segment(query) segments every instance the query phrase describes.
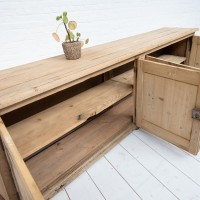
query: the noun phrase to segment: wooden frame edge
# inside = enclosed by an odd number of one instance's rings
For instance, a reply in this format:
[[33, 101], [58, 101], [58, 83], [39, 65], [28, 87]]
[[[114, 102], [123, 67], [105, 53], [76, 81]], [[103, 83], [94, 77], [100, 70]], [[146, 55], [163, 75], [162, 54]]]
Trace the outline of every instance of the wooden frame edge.
[[18, 182], [17, 178], [18, 179], [20, 179], [20, 184], [24, 184], [18, 186], [18, 190], [20, 187], [20, 186], [24, 188], [27, 193], [28, 194], [24, 194], [24, 192], [19, 191], [21, 195], [21, 198], [26, 200], [27, 198], [30, 200], [44, 200], [44, 199], [38, 187], [30, 173], [27, 167], [17, 149], [10, 135], [1, 118], [0, 119], [0, 131], [2, 142], [4, 146], [7, 157], [10, 161], [10, 164], [15, 176], [17, 175], [17, 177], [15, 177], [16, 185]]

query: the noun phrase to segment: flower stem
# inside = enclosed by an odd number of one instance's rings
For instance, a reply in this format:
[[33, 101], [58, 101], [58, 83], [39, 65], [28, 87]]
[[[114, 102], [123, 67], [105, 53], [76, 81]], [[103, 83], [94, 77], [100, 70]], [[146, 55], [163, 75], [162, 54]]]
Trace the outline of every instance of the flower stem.
[[71, 39], [70, 34], [65, 23], [63, 22], [64, 25], [68, 35], [70, 42], [72, 42]]

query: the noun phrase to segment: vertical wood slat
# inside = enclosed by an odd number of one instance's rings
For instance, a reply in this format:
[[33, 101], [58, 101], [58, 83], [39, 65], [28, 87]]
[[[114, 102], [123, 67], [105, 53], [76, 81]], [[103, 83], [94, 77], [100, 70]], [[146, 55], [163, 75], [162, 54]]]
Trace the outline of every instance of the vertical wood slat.
[[[18, 199], [18, 194], [15, 185], [12, 175], [9, 165], [3, 146], [1, 139], [0, 137], [0, 172], [2, 180], [2, 185], [1, 183], [0, 186], [1, 188], [1, 184], [4, 189], [5, 189], [9, 200], [14, 200]], [[1, 192], [0, 193], [2, 196]], [[6, 199], [5, 196], [4, 198]], [[4, 183], [4, 187], [3, 185]]]
[[135, 62], [134, 60], [133, 69], [133, 122], [135, 125], [136, 121], [136, 90], [137, 84], [136, 86], [137, 81], [136, 83], [137, 77], [137, 64], [138, 60], [136, 60]]
[[137, 86], [136, 95], [137, 93], [136, 100], [136, 125], [139, 127], [141, 127], [142, 117], [142, 109], [143, 101], [142, 103], [143, 98], [142, 94], [143, 86], [143, 68], [141, 60], [139, 59], [137, 62]]
[[1, 198], [1, 197], [5, 199], [5, 200], [9, 200], [8, 194], [3, 181], [1, 174], [0, 175], [0, 200]]
[[200, 68], [200, 36], [193, 36], [192, 45], [190, 56], [189, 63], [189, 65], [195, 67]]
[[[189, 152], [194, 153], [192, 154], [197, 154], [199, 150], [200, 146], [200, 121], [196, 119], [194, 119], [193, 122], [193, 126], [191, 135], [191, 139], [189, 148]], [[196, 98], [196, 103], [195, 107], [200, 109], [200, 85], [198, 89], [198, 94]]]
[[0, 131], [2, 142], [4, 146], [7, 157], [10, 162], [11, 167], [17, 186], [22, 200], [44, 200], [44, 199], [39, 189], [29, 171], [27, 167], [17, 149], [14, 143], [5, 126], [1, 118], [0, 119]]

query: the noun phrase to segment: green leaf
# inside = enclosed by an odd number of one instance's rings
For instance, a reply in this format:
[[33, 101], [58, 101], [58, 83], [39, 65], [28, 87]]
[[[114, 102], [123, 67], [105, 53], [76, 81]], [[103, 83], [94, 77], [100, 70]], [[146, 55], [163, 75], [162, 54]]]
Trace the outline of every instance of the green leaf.
[[73, 32], [70, 31], [70, 36], [71, 40], [74, 40], [75, 36], [73, 33]]
[[88, 37], [85, 41], [85, 44], [88, 44], [89, 43], [89, 39]]
[[68, 23], [68, 19], [66, 15], [64, 15], [63, 17], [63, 21], [66, 25]]
[[82, 34], [77, 32], [76, 35], [78, 37], [82, 36], [80, 35]]
[[66, 41], [68, 41], [69, 40], [69, 36], [67, 34], [65, 40]]
[[63, 12], [63, 16], [67, 16], [67, 12], [65, 12], [67, 11]]
[[58, 22], [60, 20], [60, 16], [57, 16], [56, 19]]

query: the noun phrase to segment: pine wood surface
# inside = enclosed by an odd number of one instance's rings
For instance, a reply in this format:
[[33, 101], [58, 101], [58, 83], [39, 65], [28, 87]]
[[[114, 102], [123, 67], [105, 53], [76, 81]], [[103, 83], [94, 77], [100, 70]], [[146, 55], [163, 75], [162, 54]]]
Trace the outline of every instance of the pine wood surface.
[[145, 59], [151, 61], [165, 64], [178, 67], [180, 68], [184, 68], [189, 69], [200, 71], [200, 68], [195, 67], [184, 64], [179, 64], [169, 61], [161, 59], [157, 58], [159, 57], [155, 57], [147, 55], [146, 54]]
[[177, 56], [171, 55], [167, 55], [165, 54], [160, 56], [157, 58], [172, 62], [179, 64], [184, 62], [186, 59], [186, 57]]
[[109, 70], [120, 64], [120, 62], [125, 62], [135, 58], [139, 55], [157, 48], [167, 45], [170, 43], [178, 41], [182, 38], [192, 36], [197, 29], [181, 28], [163, 28], [157, 30], [108, 43], [89, 48], [83, 50], [82, 54], [82, 58], [74, 61], [67, 61], [63, 55], [54, 57], [29, 64], [5, 70], [0, 72], [0, 94], [1, 98], [0, 103], [0, 114], [8, 112], [5, 109], [16, 104], [21, 103], [25, 104], [34, 97], [39, 99], [52, 92], [52, 93], [79, 83], [88, 78]]
[[0, 175], [0, 198], [1, 200], [1, 195], [5, 200], [9, 200], [9, 199], [6, 188], [5, 187], [1, 174]]
[[8, 197], [6, 199], [5, 195], [6, 194], [2, 195], [1, 192], [0, 193], [6, 200], [16, 200], [18, 196], [17, 192], [12, 175], [7, 159], [3, 146], [1, 139], [0, 137], [0, 173], [2, 180], [2, 182], [4, 183], [0, 184], [0, 191], [3, 190], [3, 189], [7, 190], [3, 193], [6, 193]]
[[197, 154], [199, 148], [200, 128], [199, 130], [200, 121], [191, 118], [192, 109], [200, 107], [200, 71], [193, 68], [188, 69], [144, 60], [140, 60], [138, 68], [138, 74], [137, 91], [142, 91], [141, 93], [137, 92], [137, 125], [180, 147], [185, 149], [193, 154]]
[[[103, 148], [117, 137], [129, 127], [131, 126], [133, 130], [132, 115], [132, 97], [128, 98], [101, 115], [92, 121], [61, 140], [27, 161], [26, 163], [38, 186], [43, 193], [53, 184], [64, 176], [67, 176], [75, 170], [85, 162], [86, 162], [97, 152], [102, 148]], [[122, 134], [127, 134], [127, 130], [126, 132]]]
[[194, 67], [200, 68], [200, 36], [194, 36], [192, 42], [191, 55], [190, 53], [189, 65], [193, 66]]
[[89, 118], [99, 113], [115, 103], [120, 100], [132, 93], [132, 85], [123, 83], [125, 81], [131, 83], [133, 76], [126, 76], [132, 73], [129, 71], [124, 74], [117, 76], [114, 81], [110, 80], [103, 83], [97, 86], [75, 96], [50, 108], [32, 116], [13, 125], [7, 128], [14, 141], [19, 151], [24, 159], [35, 153], [44, 147], [83, 123]]
[[15, 145], [6, 128], [3, 122], [0, 117], [0, 131], [2, 142], [4, 146], [7, 157], [8, 160], [13, 174], [13, 176], [17, 185], [21, 200], [27, 200], [27, 199], [31, 200], [35, 200], [35, 199], [39, 200], [43, 200], [44, 199], [39, 189], [29, 171], [18, 151]]

